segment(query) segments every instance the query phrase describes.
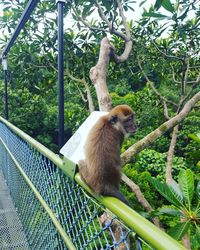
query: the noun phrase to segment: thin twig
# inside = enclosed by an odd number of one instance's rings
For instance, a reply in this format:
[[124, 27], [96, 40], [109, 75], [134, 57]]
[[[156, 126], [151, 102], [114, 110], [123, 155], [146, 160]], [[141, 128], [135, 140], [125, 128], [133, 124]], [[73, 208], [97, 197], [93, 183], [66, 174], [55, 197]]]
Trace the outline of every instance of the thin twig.
[[167, 120], [171, 119], [170, 118], [168, 112], [167, 103], [174, 104], [172, 105], [177, 106], [177, 104], [173, 102], [168, 100], [162, 96], [154, 86], [153, 82], [151, 81], [150, 80], [145, 72], [142, 67], [141, 62], [138, 56], [137, 58], [138, 64], [141, 71], [147, 82], [156, 95], [159, 97], [163, 104], [164, 111], [164, 115]]
[[171, 58], [176, 59], [182, 61], [183, 61], [183, 58], [172, 55], [169, 55], [164, 52], [159, 48], [157, 44], [154, 40], [150, 38], [150, 39], [154, 45], [157, 50], [163, 55], [168, 58]]
[[109, 22], [109, 21], [105, 15], [102, 8], [101, 7], [101, 6], [97, 0], [95, 2], [99, 12], [99, 14], [102, 19], [107, 25], [111, 34], [114, 34], [121, 38], [125, 41], [129, 41], [131, 39], [129, 38], [123, 33], [119, 31], [114, 28], [111, 22]]
[[177, 80], [176, 81], [175, 74], [175, 73], [173, 65], [171, 65], [172, 70], [172, 74], [173, 80], [175, 83], [181, 84], [181, 82]]
[[85, 26], [91, 30], [96, 31], [94, 30], [105, 32], [109, 32], [109, 30], [108, 30], [94, 26], [93, 26], [88, 22], [81, 16], [80, 16], [76, 10], [77, 9], [73, 6], [72, 5], [72, 10], [73, 10], [76, 16]]
[[123, 22], [123, 25], [125, 29], [126, 35], [129, 40], [131, 39], [131, 35], [130, 30], [128, 26], [128, 24], [126, 20], [126, 18], [124, 14], [123, 8], [120, 0], [117, 0], [118, 8], [119, 8], [119, 12]]
[[189, 69], [189, 58], [186, 58], [184, 61], [183, 65], [184, 69], [182, 73], [181, 89], [181, 96], [184, 97], [186, 93], [186, 86], [188, 77]]

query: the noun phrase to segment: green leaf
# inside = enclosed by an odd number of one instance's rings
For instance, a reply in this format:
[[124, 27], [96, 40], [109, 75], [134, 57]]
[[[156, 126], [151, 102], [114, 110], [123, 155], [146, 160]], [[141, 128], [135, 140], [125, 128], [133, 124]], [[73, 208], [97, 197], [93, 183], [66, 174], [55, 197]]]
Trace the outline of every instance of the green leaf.
[[168, 185], [170, 189], [175, 195], [176, 196], [180, 197], [182, 201], [183, 199], [183, 195], [180, 189], [178, 184], [174, 181], [172, 183], [168, 184]]
[[159, 214], [165, 214], [173, 216], [178, 216], [179, 218], [182, 214], [181, 213], [178, 209], [169, 207], [164, 207], [160, 209], [159, 210]]
[[181, 170], [179, 174], [179, 185], [184, 198], [187, 202], [188, 206], [189, 205], [190, 207], [191, 203], [194, 193], [194, 177], [193, 172], [189, 169], [185, 170]]
[[163, 0], [162, 3], [162, 7], [166, 9], [168, 11], [172, 13], [174, 12], [174, 8], [170, 0]]
[[179, 195], [174, 189], [169, 187], [167, 184], [163, 183], [162, 183], [155, 178], [150, 177], [150, 180], [152, 184], [163, 197], [165, 197], [168, 201], [174, 205], [179, 208], [184, 206], [182, 202], [183, 201], [182, 196]]
[[87, 4], [89, 5], [84, 5], [83, 11], [82, 12], [82, 16], [85, 17], [90, 15], [94, 10], [94, 8], [92, 8], [92, 4]]
[[160, 13], [149, 12], [145, 12], [144, 11], [143, 16], [149, 17], [162, 18], [169, 18], [169, 17]]
[[193, 158], [198, 160], [199, 158], [200, 160], [200, 150], [195, 150], [197, 151], [189, 152], [188, 155], [192, 157], [193, 157]]
[[154, 5], [154, 9], [157, 10], [162, 6], [162, 4], [163, 0], [156, 0], [155, 4]]
[[181, 19], [183, 21], [186, 17], [190, 8], [190, 6], [186, 8], [178, 18], [179, 19]]
[[190, 222], [186, 221], [188, 222], [181, 222], [179, 223], [171, 229], [169, 231], [169, 235], [173, 237], [174, 239], [178, 240], [178, 241], [182, 239], [182, 238], [187, 232], [190, 226]]
[[144, 0], [139, 4], [139, 8], [140, 7], [148, 0]]
[[196, 134], [189, 134], [188, 137], [197, 142], [200, 143], [200, 133]]
[[195, 237], [197, 240], [200, 245], [200, 227], [198, 226], [196, 226], [196, 237]]

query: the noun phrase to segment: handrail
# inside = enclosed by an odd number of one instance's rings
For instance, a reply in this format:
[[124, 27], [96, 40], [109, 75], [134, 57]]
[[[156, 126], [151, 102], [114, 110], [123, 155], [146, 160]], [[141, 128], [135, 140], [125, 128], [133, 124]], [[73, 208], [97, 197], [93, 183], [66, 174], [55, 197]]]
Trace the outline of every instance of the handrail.
[[[76, 182], [80, 185], [103, 205], [116, 215], [129, 227], [135, 231], [137, 235], [138, 235], [153, 247], [156, 249], [163, 250], [173, 249], [174, 250], [184, 250], [185, 248], [175, 240], [154, 225], [129, 207], [117, 199], [113, 197], [108, 197], [96, 196], [86, 184], [82, 180], [79, 174], [76, 174], [75, 178]], [[71, 166], [65, 166], [66, 162], [47, 148], [35, 140], [15, 126], [0, 116], [0, 121], [2, 122], [10, 129], [29, 144], [31, 145], [41, 153], [54, 162], [64, 173], [68, 175], [67, 168]], [[74, 165], [75, 163], [70, 162]]]
[[25, 141], [31, 145], [41, 153], [49, 159], [66, 174], [69, 176], [69, 170], [65, 168], [67, 164], [70, 170], [75, 168], [76, 166], [76, 164], [68, 159], [64, 158], [63, 159], [53, 152], [43, 145], [27, 134], [12, 124], [2, 117], [0, 115], [0, 121], [1, 121], [7, 126], [16, 134]]

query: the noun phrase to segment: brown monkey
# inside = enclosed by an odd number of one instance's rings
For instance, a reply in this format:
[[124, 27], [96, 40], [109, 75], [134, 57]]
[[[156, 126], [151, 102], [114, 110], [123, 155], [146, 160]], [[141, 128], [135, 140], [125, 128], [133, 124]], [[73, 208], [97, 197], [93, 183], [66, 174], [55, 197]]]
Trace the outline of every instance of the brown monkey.
[[113, 196], [119, 199], [124, 203], [128, 204], [127, 200], [124, 197], [119, 191], [119, 185], [121, 177], [120, 156], [120, 148], [123, 141], [124, 137], [129, 135], [135, 133], [137, 129], [134, 120], [134, 114], [132, 109], [127, 105], [119, 105], [114, 108], [106, 115], [101, 117], [91, 129], [88, 135], [85, 146], [85, 153], [86, 159], [79, 161], [79, 168], [80, 174], [82, 178], [91, 188], [96, 194], [100, 194], [108, 196]]

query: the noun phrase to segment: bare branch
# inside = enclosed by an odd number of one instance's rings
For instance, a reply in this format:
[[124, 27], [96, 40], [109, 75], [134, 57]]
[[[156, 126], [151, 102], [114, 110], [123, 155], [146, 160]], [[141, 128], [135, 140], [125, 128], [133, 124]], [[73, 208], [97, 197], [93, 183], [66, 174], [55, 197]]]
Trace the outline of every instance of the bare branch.
[[126, 20], [126, 18], [124, 14], [123, 8], [120, 0], [117, 0], [118, 8], [119, 8], [119, 12], [123, 22], [123, 25], [125, 29], [126, 35], [128, 40], [131, 40], [131, 35], [130, 30], [128, 26], [128, 24]]
[[[84, 78], [82, 79], [77, 78], [72, 75], [69, 71], [68, 67], [68, 65], [64, 74], [65, 78], [66, 76], [68, 77], [73, 81], [79, 83], [84, 84], [86, 90], [87, 96], [88, 105], [90, 113], [94, 111], [95, 109], [92, 97], [89, 86], [85, 79]], [[85, 98], [82, 92], [78, 86], [77, 84], [76, 86], [78, 89], [80, 94], [83, 101], [86, 102]], [[49, 66], [57, 72], [58, 71], [56, 67], [55, 68], [53, 64], [49, 63]]]
[[170, 118], [167, 105], [165, 101], [163, 101], [164, 117], [165, 115], [166, 120], [169, 120]]
[[132, 49], [132, 43], [130, 31], [128, 27], [128, 25], [126, 21], [126, 17], [124, 15], [122, 6], [120, 1], [118, 0], [117, 2], [120, 14], [120, 15], [122, 19], [126, 34], [115, 29], [112, 24], [113, 23], [109, 22], [102, 9], [98, 1], [96, 0], [96, 5], [99, 11], [100, 16], [102, 19], [107, 25], [111, 34], [115, 34], [117, 36], [121, 38], [125, 41], [125, 46], [124, 51], [119, 57], [115, 52], [114, 46], [113, 45], [112, 56], [113, 60], [117, 63], [119, 63], [123, 62], [127, 60]]
[[121, 38], [125, 41], [131, 40], [129, 39], [128, 39], [126, 35], [122, 32], [119, 31], [114, 28], [111, 22], [109, 22], [109, 21], [105, 15], [98, 1], [97, 0], [95, 1], [99, 12], [99, 14], [102, 19], [107, 25], [111, 34], [115, 34], [117, 36]]
[[75, 14], [78, 18], [85, 26], [91, 30], [97, 30], [105, 32], [110, 32], [110, 34], [114, 34], [119, 37], [125, 41], [125, 47], [123, 53], [119, 56], [115, 53], [115, 49], [113, 45], [112, 48], [112, 54], [109, 54], [116, 63], [120, 63], [125, 61], [127, 60], [132, 49], [132, 43], [130, 31], [128, 25], [126, 21], [126, 17], [125, 17], [121, 3], [119, 0], [117, 2], [119, 10], [120, 15], [122, 19], [125, 30], [126, 35], [122, 32], [115, 29], [112, 22], [110, 22], [104, 13], [102, 8], [98, 0], [95, 1], [96, 6], [98, 9], [99, 14], [101, 18], [106, 24], [108, 26], [108, 30], [95, 27], [89, 24], [84, 18], [79, 15], [75, 8], [75, 7], [72, 6], [72, 8]]
[[101, 43], [99, 59], [96, 65], [90, 69], [90, 78], [94, 85], [96, 90], [99, 106], [99, 107], [101, 111], [110, 111], [112, 107], [112, 102], [109, 93], [106, 81], [107, 73], [108, 66], [110, 61], [110, 55], [111, 53], [112, 47], [107, 37], [106, 37], [102, 39]]
[[154, 45], [157, 50], [163, 55], [168, 58], [176, 59], [182, 61], [183, 61], [183, 58], [171, 55], [169, 55], [164, 52], [159, 48], [157, 44], [154, 40], [150, 38], [150, 39]]
[[73, 5], [72, 8], [76, 16], [85, 26], [91, 30], [95, 30], [94, 31], [96, 30], [104, 32], [109, 32], [109, 30], [104, 29], [94, 26], [93, 26], [88, 22], [81, 16], [79, 15], [75, 7]]
[[[131, 40], [126, 42], [125, 41], [125, 46], [124, 51], [119, 57], [115, 52], [115, 50], [113, 49], [112, 57], [115, 62], [117, 63], [121, 63], [127, 60], [132, 50], [132, 42]], [[114, 45], [113, 47], [114, 48]]]
[[141, 71], [147, 82], [155, 93], [161, 100], [166, 102], [172, 104], [172, 105], [177, 107], [177, 104], [169, 100], [168, 100], [162, 96], [154, 86], [153, 82], [150, 80], [145, 72], [142, 67], [141, 62], [138, 56], [137, 58], [139, 67]]
[[167, 120], [169, 120], [170, 119], [168, 111], [167, 104], [165, 103], [170, 103], [174, 105], [172, 106], [177, 106], [177, 104], [168, 100], [162, 96], [154, 86], [153, 82], [151, 82], [144, 70], [143, 70], [140, 59], [139, 58], [138, 56], [137, 58], [138, 64], [141, 71], [147, 82], [153, 91], [159, 98], [162, 102], [164, 110], [164, 115]]
[[54, 70], [57, 72], [58, 72], [58, 70], [53, 64], [49, 62], [49, 66]]
[[173, 129], [173, 131], [171, 141], [167, 155], [166, 170], [166, 183], [170, 183], [169, 184], [173, 182], [174, 181], [172, 175], [172, 162], [174, 154], [176, 142], [177, 140], [177, 136], [179, 128], [179, 125], [176, 125]]
[[[135, 194], [138, 201], [147, 212], [152, 212], [154, 210], [149, 203], [145, 198], [141, 191], [139, 186], [136, 184], [124, 174], [122, 174], [122, 181], [126, 183], [129, 187]], [[153, 218], [152, 220], [156, 226], [157, 226], [163, 230], [164, 230], [161, 225], [159, 220], [157, 218]]]
[[155, 130], [133, 145], [121, 155], [121, 159], [122, 165], [126, 164], [127, 163], [138, 153], [142, 150], [147, 147], [152, 143], [158, 138], [161, 136], [167, 131], [175, 126], [181, 122], [186, 118], [189, 113], [194, 107], [197, 102], [200, 101], [200, 91], [194, 95], [184, 106], [180, 113], [175, 116], [169, 120], [164, 123]]
[[191, 68], [189, 69], [199, 69], [200, 67], [200, 65], [194, 65], [189, 67]]
[[196, 80], [194, 81], [187, 81], [188, 84], [194, 84], [194, 86], [195, 86], [200, 83], [200, 72], [199, 75], [198, 75]]
[[200, 82], [200, 72], [196, 80], [197, 81], [191, 81], [194, 83], [191, 87], [191, 89], [187, 95], [186, 96], [182, 96], [182, 98], [181, 98], [177, 112], [178, 113], [181, 108], [183, 104], [191, 95], [193, 91]]
[[181, 93], [182, 97], [185, 96], [186, 92], [186, 86], [188, 77], [189, 69], [189, 58], [187, 58], [184, 60], [183, 67], [184, 67], [182, 75], [181, 88]]
[[173, 65], [171, 65], [172, 71], [172, 73], [173, 81], [179, 84], [181, 84], [181, 82], [177, 80], [176, 81], [175, 74], [175, 73]]
[[87, 95], [87, 99], [86, 101], [82, 92], [78, 86], [79, 85], [76, 85], [83, 100], [85, 103], [87, 100], [88, 104], [90, 113], [94, 111], [95, 110], [94, 105], [91, 94], [88, 83], [86, 81], [83, 77], [83, 79], [80, 79], [75, 77], [71, 74], [70, 73], [68, 70], [68, 68], [65, 72], [65, 76], [69, 77], [69, 78], [75, 82], [84, 84], [86, 91]]
[[107, 25], [110, 31], [112, 30], [112, 25], [111, 24], [105, 15], [102, 8], [101, 7], [101, 6], [97, 0], [95, 2], [95, 3], [98, 9], [100, 17], [103, 19], [103, 22], [104, 20]]
[[77, 88], [83, 101], [86, 102], [87, 102], [87, 98], [86, 100], [82, 92], [77, 84], [74, 85], [77, 87]]

